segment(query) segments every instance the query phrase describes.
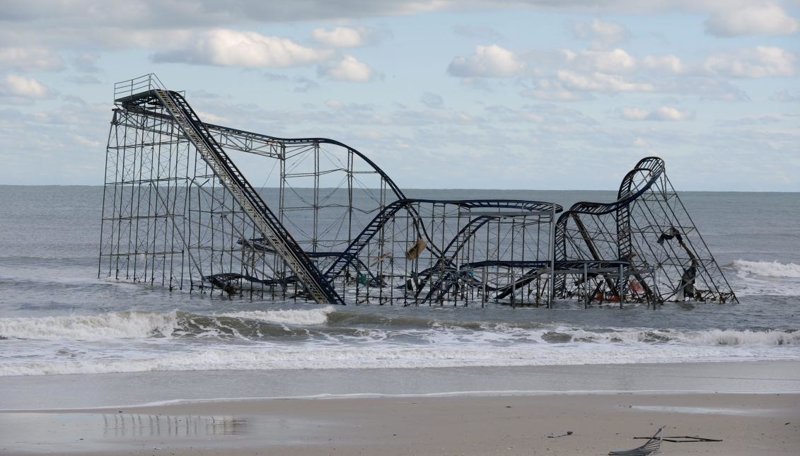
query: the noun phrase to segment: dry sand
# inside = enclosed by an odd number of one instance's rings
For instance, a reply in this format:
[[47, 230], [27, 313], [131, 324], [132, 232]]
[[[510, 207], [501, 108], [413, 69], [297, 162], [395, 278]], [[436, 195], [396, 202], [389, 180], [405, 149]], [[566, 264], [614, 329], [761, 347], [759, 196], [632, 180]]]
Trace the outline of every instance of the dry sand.
[[0, 455], [37, 454], [186, 455], [604, 455], [610, 450], [632, 448], [645, 442], [632, 437], [650, 435], [662, 425], [666, 436], [689, 435], [723, 440], [722, 442], [690, 443], [663, 442], [661, 455], [800, 455], [800, 394], [570, 394], [511, 396], [406, 397], [310, 399], [241, 400], [108, 409], [0, 413]]

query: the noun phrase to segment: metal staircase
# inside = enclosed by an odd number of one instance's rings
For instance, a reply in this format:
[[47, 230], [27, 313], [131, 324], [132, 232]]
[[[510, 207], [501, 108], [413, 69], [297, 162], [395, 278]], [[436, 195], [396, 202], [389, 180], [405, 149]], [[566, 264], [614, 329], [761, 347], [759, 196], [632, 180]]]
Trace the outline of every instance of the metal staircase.
[[424, 300], [429, 301], [435, 293], [436, 295], [435, 301], [438, 302], [442, 300], [447, 292], [457, 283], [458, 277], [456, 264], [455, 260], [460, 251], [467, 246], [468, 242], [479, 229], [495, 217], [489, 216], [479, 216], [471, 220], [462, 228], [450, 242], [444, 250], [435, 265], [429, 269], [431, 273], [439, 273], [438, 279], [430, 288]]
[[154, 94], [215, 173], [220, 181], [247, 213], [263, 236], [293, 271], [310, 296], [318, 303], [345, 304], [336, 292], [329, 282], [289, 233], [213, 137], [183, 96], [177, 92], [160, 89], [153, 89]]
[[381, 229], [400, 209], [409, 205], [410, 201], [401, 199], [394, 202], [384, 207], [372, 221], [367, 225], [342, 254], [338, 256], [325, 273], [324, 276], [328, 282], [333, 282], [347, 267], [358, 255], [359, 253]]

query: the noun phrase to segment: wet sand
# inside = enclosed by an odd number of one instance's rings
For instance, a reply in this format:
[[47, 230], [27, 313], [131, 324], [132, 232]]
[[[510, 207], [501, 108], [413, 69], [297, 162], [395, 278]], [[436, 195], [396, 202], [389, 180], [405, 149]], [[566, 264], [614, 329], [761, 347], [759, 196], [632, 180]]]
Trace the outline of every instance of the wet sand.
[[[197, 385], [198, 391], [205, 387], [208, 396], [149, 405], [58, 408], [0, 408], [0, 451], [1, 455], [50, 454], [170, 455], [356, 455], [545, 455], [603, 455], [614, 449], [631, 449], [645, 442], [632, 437], [650, 435], [663, 425], [667, 436], [699, 436], [723, 442], [683, 443], [663, 442], [661, 454], [688, 455], [797, 455], [800, 448], [800, 371], [798, 362], [644, 366], [575, 366], [571, 369], [521, 368], [504, 373], [514, 388], [514, 375], [532, 377], [529, 392], [505, 387], [507, 378], [487, 370], [473, 372], [499, 384], [495, 391], [467, 392], [468, 385], [438, 385], [435, 392], [413, 394], [394, 387], [392, 396], [358, 397], [346, 394], [322, 398], [254, 399], [243, 394], [223, 400], [212, 383]], [[634, 378], [628, 392], [531, 391], [543, 379], [574, 385], [578, 377], [606, 386], [608, 372], [627, 369], [626, 378]], [[175, 393], [156, 392], [157, 381], [148, 393], [145, 382], [138, 382], [141, 396], [162, 399]], [[263, 372], [227, 376], [230, 381], [269, 379]], [[0, 400], [9, 404], [12, 393], [7, 387], [20, 379], [3, 379]], [[83, 376], [95, 382], [75, 394], [92, 395], [91, 387], [100, 390], [98, 376]], [[364, 382], [373, 382], [386, 372], [360, 371]], [[134, 381], [130, 375], [105, 377], [105, 382]], [[80, 378], [63, 376], [61, 385], [75, 386]], [[410, 379], [421, 374], [415, 370], [396, 370]], [[450, 371], [425, 373], [430, 376], [456, 375]], [[667, 389], [681, 375], [680, 388]], [[65, 394], [73, 390], [62, 388], [51, 394]], [[295, 372], [298, 379], [308, 372]], [[641, 388], [649, 382], [653, 388]]]
[[662, 442], [662, 454], [747, 455], [796, 455], [800, 444], [800, 395], [700, 394], [607, 394], [603, 395], [554, 395], [532, 396], [305, 399], [234, 401], [112, 409], [2, 414], [3, 443], [0, 447], [0, 454], [224, 455], [284, 454], [289, 455], [495, 455], [529, 455], [533, 454], [590, 455], [607, 454], [609, 450], [632, 448], [645, 442], [632, 437], [649, 435], [664, 425], [664, 436], [699, 436], [723, 442], [682, 443]]

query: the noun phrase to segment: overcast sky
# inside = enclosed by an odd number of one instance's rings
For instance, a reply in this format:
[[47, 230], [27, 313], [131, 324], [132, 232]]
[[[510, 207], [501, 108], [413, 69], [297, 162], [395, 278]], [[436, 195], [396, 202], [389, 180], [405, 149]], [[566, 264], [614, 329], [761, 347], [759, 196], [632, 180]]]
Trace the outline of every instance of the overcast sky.
[[2, 0], [0, 22], [0, 184], [102, 184], [114, 82], [153, 72], [172, 90], [185, 90], [189, 101], [206, 121], [281, 137], [326, 137], [341, 140], [369, 156], [404, 188], [613, 189], [636, 160], [652, 154], [664, 158], [672, 184], [684, 190], [800, 191], [800, 0], [466, 0], [291, 0], [18, 1]]

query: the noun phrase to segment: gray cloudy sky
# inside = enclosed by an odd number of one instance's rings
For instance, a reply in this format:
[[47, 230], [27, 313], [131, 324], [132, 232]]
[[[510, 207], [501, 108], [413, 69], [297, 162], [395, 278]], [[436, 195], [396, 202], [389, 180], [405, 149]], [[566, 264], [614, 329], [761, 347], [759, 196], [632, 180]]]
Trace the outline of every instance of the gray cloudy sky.
[[102, 184], [114, 82], [153, 72], [170, 88], [186, 91], [187, 98], [207, 121], [284, 137], [313, 136], [336, 138], [367, 154], [405, 188], [613, 189], [627, 170], [642, 156], [661, 155], [676, 188], [691, 190], [800, 191], [800, 0], [634, 0], [402, 1], [341, 0], [269, 1], [89, 1], [4, 1], [0, 15], [0, 184]]

